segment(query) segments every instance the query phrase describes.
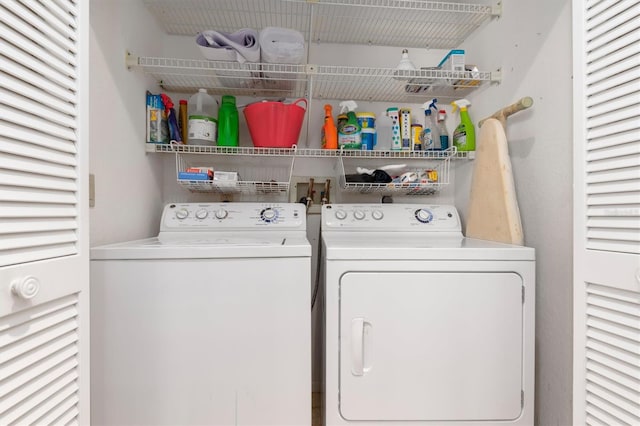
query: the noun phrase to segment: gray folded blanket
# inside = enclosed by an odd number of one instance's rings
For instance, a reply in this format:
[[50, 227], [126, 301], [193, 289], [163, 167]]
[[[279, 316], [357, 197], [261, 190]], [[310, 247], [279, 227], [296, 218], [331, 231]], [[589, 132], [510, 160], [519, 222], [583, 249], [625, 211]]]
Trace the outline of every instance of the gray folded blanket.
[[258, 31], [251, 29], [242, 29], [232, 33], [211, 30], [200, 32], [196, 38], [196, 42], [205, 58], [213, 60], [235, 60], [241, 63], [248, 62], [260, 62], [260, 48], [258, 40]]

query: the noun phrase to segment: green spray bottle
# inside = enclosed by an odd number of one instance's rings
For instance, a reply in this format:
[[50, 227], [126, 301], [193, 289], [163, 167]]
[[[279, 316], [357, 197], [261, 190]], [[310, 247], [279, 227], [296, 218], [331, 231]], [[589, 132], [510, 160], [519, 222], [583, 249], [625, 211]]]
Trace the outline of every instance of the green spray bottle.
[[341, 115], [346, 112], [347, 120], [338, 124], [338, 149], [361, 149], [361, 127], [357, 119], [355, 112], [357, 105], [355, 101], [344, 101], [339, 104], [341, 108]]
[[460, 123], [456, 128], [453, 134], [453, 144], [457, 149], [459, 151], [475, 151], [475, 130], [474, 125], [468, 113], [467, 108], [472, 104], [466, 99], [461, 99], [450, 103], [453, 106], [452, 113], [455, 113], [458, 107], [460, 110]]

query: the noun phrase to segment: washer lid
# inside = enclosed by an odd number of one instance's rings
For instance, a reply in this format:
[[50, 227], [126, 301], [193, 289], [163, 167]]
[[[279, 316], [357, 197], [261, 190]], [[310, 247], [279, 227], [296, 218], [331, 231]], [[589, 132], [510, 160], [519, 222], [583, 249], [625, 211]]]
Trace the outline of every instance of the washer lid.
[[179, 259], [254, 258], [311, 257], [311, 247], [305, 236], [299, 233], [294, 234], [266, 233], [258, 235], [254, 233], [243, 235], [222, 233], [208, 234], [207, 233], [183, 235], [162, 236], [139, 240], [96, 247], [91, 249], [91, 260], [120, 259], [124, 260], [137, 259]]
[[328, 232], [322, 234], [326, 259], [333, 260], [531, 260], [535, 260], [535, 252], [533, 248], [519, 246], [462, 237], [450, 234], [444, 235], [405, 233], [376, 233]]

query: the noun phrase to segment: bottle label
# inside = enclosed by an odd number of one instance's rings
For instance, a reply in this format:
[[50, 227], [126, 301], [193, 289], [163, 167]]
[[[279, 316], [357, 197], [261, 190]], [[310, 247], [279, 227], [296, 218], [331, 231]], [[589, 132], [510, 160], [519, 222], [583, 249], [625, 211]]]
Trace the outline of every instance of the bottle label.
[[457, 131], [454, 135], [454, 144], [456, 147], [463, 148], [466, 146], [466, 131]]
[[343, 125], [340, 131], [343, 135], [351, 135], [357, 133], [359, 130], [359, 128], [351, 124], [346, 124], [344, 125]]
[[215, 118], [200, 116], [190, 116], [188, 123], [188, 136], [189, 140], [202, 140], [214, 143], [216, 142], [216, 136], [217, 124]]
[[420, 141], [423, 146], [424, 151], [425, 150], [433, 150], [434, 148], [433, 134], [430, 128], [425, 128], [421, 135]]
[[349, 134], [351, 135], [338, 134], [338, 145], [344, 149], [361, 149], [362, 142], [360, 133]]

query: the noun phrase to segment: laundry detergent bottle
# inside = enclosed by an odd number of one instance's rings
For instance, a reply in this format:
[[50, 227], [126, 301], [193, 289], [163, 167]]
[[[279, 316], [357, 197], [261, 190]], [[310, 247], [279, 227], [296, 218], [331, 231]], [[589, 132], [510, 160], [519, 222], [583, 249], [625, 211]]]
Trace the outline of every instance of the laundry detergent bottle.
[[475, 129], [468, 112], [467, 108], [471, 105], [469, 101], [465, 99], [461, 99], [450, 103], [453, 107], [452, 113], [455, 113], [458, 107], [460, 111], [460, 122], [453, 134], [453, 144], [457, 149], [459, 151], [475, 151]]
[[195, 145], [204, 145], [211, 146], [216, 145], [217, 137], [217, 121], [218, 107], [217, 102], [212, 96], [207, 93], [206, 89], [201, 88], [197, 93], [191, 96], [188, 102], [188, 139], [190, 144]]
[[239, 116], [236, 104], [235, 96], [225, 95], [222, 98], [222, 102], [218, 114], [218, 123], [217, 146], [239, 146]]

